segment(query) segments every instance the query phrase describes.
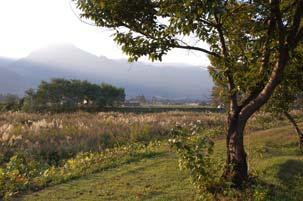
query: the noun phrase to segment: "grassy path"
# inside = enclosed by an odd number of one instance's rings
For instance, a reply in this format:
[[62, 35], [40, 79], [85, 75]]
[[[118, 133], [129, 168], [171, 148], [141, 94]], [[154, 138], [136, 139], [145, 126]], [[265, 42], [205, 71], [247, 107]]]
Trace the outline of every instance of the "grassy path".
[[[188, 178], [188, 174], [178, 170], [177, 157], [172, 153], [166, 152], [156, 157], [140, 161], [95, 174], [63, 184], [51, 187], [44, 190], [21, 197], [17, 200], [39, 201], [46, 200], [80, 200], [92, 201], [97, 200], [179, 200], [194, 200], [194, 192]], [[248, 161], [250, 168], [250, 172], [257, 173], [262, 180], [277, 189], [276, 200], [300, 200], [303, 196], [303, 156], [299, 154], [296, 143], [297, 137], [293, 132], [292, 127], [282, 127], [254, 133], [246, 136], [245, 140], [246, 148], [248, 155]], [[216, 142], [216, 149], [218, 155], [224, 156], [224, 140], [220, 140]]]
[[169, 153], [163, 153], [165, 154], [152, 159], [147, 159], [117, 168], [89, 176], [60, 185], [48, 188], [44, 190], [24, 197], [21, 200], [74, 200], [124, 200], [186, 200], [192, 198], [193, 194], [189, 180], [186, 174], [179, 171], [175, 156]]

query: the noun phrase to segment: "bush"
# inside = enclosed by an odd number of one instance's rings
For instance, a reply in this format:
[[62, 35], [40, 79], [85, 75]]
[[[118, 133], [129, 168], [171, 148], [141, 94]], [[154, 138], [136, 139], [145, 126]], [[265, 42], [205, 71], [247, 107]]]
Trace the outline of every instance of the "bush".
[[221, 189], [219, 189], [222, 185], [222, 180], [220, 176], [222, 175], [223, 163], [216, 161], [213, 155], [213, 151], [214, 143], [208, 135], [206, 135], [200, 127], [194, 124], [188, 125], [177, 125], [171, 130], [171, 134], [173, 138], [169, 140], [170, 144], [175, 148], [178, 154], [179, 158], [179, 165], [180, 169], [185, 169], [189, 171], [191, 178], [193, 184], [197, 190], [199, 194], [201, 199], [206, 200], [213, 200], [215, 194]]

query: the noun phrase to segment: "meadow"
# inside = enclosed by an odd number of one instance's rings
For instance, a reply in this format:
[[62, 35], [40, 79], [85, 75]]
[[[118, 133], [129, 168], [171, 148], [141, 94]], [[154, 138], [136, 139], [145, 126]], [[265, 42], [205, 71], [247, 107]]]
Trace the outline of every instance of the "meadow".
[[93, 114], [87, 113], [53, 114], [37, 114], [17, 113], [5, 113], [0, 115], [1, 151], [1, 163], [6, 162], [15, 154], [19, 152], [25, 153], [49, 164], [59, 164], [61, 160], [67, 159], [74, 156], [80, 152], [98, 152], [119, 145], [123, 145], [136, 142], [147, 143], [153, 140], [158, 140], [167, 139], [170, 130], [177, 123], [184, 124], [197, 123], [204, 128], [218, 128], [224, 124], [225, 119], [222, 115], [214, 113], [190, 113], [174, 112], [150, 114], [116, 113], [101, 113]]
[[[221, 145], [221, 153], [219, 158], [223, 159], [224, 137], [225, 132], [226, 116], [220, 113], [174, 112], [152, 113], [141, 114], [112, 112], [104, 113], [83, 113], [41, 114], [13, 112], [0, 113], [0, 176], [0, 194], [1, 198], [8, 200], [19, 196], [27, 192], [34, 192], [45, 188], [81, 178], [96, 173], [108, 171], [126, 166], [133, 166], [143, 160], [151, 161], [160, 159], [166, 161], [173, 170], [173, 175], [177, 174], [176, 153], [173, 149], [169, 148], [168, 140], [172, 138], [172, 129], [178, 126], [189, 132], [198, 131], [197, 135], [209, 136]], [[247, 133], [253, 132], [275, 127], [285, 126], [289, 124], [283, 117], [279, 117], [264, 113], [260, 113], [251, 119], [247, 128]], [[302, 112], [295, 110], [294, 115], [298, 120], [302, 116]], [[190, 178], [183, 175], [174, 182]], [[257, 154], [265, 152], [258, 148]], [[166, 173], [159, 170], [160, 175]], [[296, 138], [295, 134], [292, 140]]]

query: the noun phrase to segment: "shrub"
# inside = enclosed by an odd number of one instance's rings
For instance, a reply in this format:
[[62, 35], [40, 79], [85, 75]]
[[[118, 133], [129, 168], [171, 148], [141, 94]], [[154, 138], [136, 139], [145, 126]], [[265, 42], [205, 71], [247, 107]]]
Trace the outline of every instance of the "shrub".
[[209, 136], [202, 132], [201, 128], [193, 123], [188, 126], [184, 125], [176, 125], [171, 131], [171, 133], [173, 138], [169, 140], [170, 144], [175, 148], [178, 154], [179, 158], [179, 165], [180, 169], [185, 169], [189, 171], [191, 178], [191, 180], [196, 189], [197, 189], [201, 199], [206, 200], [210, 200], [214, 199], [213, 195], [219, 190], [218, 187], [223, 186], [220, 184], [221, 180], [222, 163], [215, 160], [215, 157], [213, 157], [213, 151], [214, 143]]

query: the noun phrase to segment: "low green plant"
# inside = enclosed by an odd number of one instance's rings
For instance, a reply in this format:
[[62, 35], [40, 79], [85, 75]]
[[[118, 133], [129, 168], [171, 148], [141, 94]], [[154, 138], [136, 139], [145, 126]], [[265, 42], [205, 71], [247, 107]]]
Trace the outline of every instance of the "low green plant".
[[188, 171], [190, 175], [192, 183], [197, 191], [198, 196], [198, 200], [210, 201], [215, 200], [231, 200], [264, 201], [269, 200], [269, 190], [257, 182], [248, 182], [243, 189], [236, 189], [232, 187], [232, 183], [222, 177], [224, 170], [224, 162], [222, 158], [214, 154], [214, 141], [211, 139], [220, 135], [221, 131], [216, 129], [204, 131], [203, 127], [199, 127], [199, 121], [197, 124], [193, 123], [187, 124], [177, 124], [171, 131], [171, 139], [169, 139], [169, 143], [176, 151], [178, 155], [180, 169]]
[[221, 185], [222, 178], [220, 177], [223, 165], [213, 157], [214, 149], [214, 142], [205, 132], [203, 133], [200, 127], [194, 124], [189, 125], [191, 126], [180, 125], [176, 125], [171, 131], [172, 137], [169, 141], [171, 146], [175, 148], [179, 157], [179, 165], [180, 169], [184, 169], [189, 171], [193, 185], [194, 185], [198, 192], [201, 200], [213, 200], [216, 193]]
[[18, 154], [11, 157], [9, 162], [4, 165], [0, 170], [0, 200], [9, 200], [13, 197], [21, 192], [32, 190], [35, 191], [46, 187], [47, 186], [58, 184], [73, 179], [107, 169], [142, 159], [152, 157], [161, 152], [155, 148], [160, 144], [157, 142], [152, 142], [147, 145], [141, 144], [135, 144], [116, 147], [99, 152], [85, 152], [77, 154], [74, 158], [69, 159], [65, 161], [59, 166], [57, 166], [39, 163], [29, 156], [25, 154]]

